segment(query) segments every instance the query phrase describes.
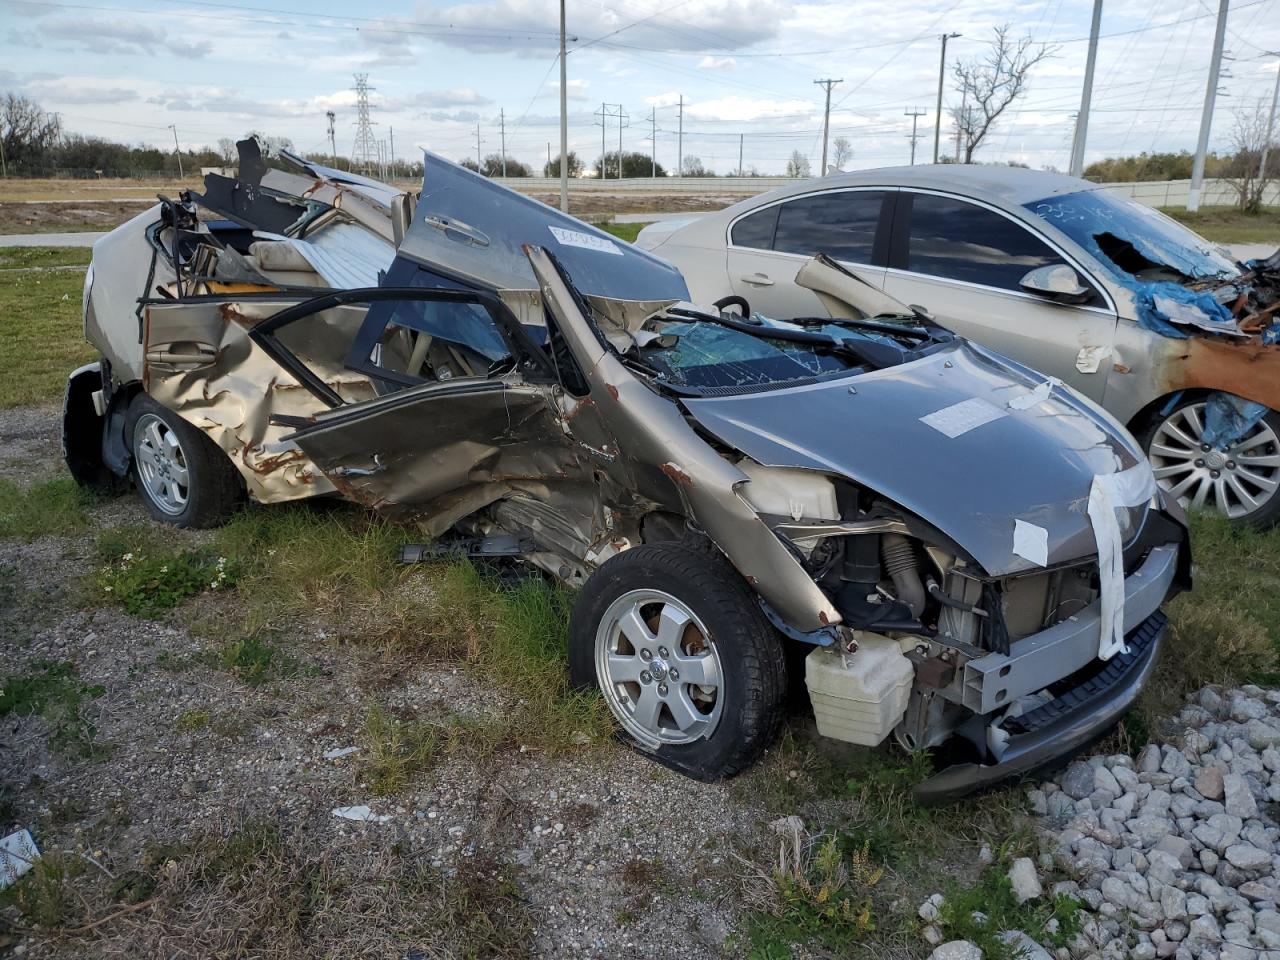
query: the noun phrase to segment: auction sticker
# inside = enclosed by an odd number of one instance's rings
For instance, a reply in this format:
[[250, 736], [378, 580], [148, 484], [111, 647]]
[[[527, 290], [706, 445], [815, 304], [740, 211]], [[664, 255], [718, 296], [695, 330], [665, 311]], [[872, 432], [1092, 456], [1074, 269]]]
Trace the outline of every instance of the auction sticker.
[[561, 245], [570, 246], [616, 255], [622, 255], [622, 253], [614, 243], [608, 239], [577, 231], [550, 226], [549, 230]]

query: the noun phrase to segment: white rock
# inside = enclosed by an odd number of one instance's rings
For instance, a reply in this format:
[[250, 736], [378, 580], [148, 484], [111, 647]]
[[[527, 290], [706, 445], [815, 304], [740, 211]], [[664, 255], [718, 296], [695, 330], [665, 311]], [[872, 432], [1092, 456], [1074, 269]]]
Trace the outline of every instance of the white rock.
[[1271, 866], [1271, 855], [1250, 844], [1240, 843], [1231, 845], [1227, 848], [1224, 855], [1226, 860], [1233, 866], [1245, 871], [1258, 871]]
[[1258, 814], [1256, 801], [1244, 777], [1234, 773], [1224, 775], [1224, 804], [1228, 814], [1244, 819], [1255, 818]]
[[942, 893], [935, 893], [922, 903], [918, 910], [918, 916], [927, 923], [932, 923], [938, 919], [940, 909], [944, 903], [944, 899]]
[[970, 941], [962, 940], [946, 942], [936, 947], [930, 955], [930, 960], [982, 960], [983, 951]]
[[1013, 862], [1008, 872], [1013, 892], [1019, 904], [1040, 897], [1043, 893], [1043, 889], [1037, 875], [1035, 866], [1032, 860], [1028, 858], [1019, 858]]
[[1013, 954], [1021, 960], [1052, 960], [1052, 955], [1042, 946], [1023, 931], [1014, 930], [1001, 933], [999, 938], [1012, 949]]

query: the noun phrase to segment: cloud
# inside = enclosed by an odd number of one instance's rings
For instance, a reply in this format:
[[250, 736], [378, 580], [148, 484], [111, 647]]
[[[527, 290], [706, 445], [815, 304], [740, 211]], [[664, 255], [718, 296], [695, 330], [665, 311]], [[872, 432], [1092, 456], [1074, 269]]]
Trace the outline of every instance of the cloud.
[[403, 109], [444, 110], [457, 107], [474, 107], [483, 106], [493, 103], [492, 99], [479, 93], [470, 87], [458, 87], [450, 89], [422, 91], [405, 98], [392, 99], [387, 102], [388, 109]]
[[734, 69], [737, 65], [737, 60], [732, 57], [719, 57], [707, 55], [700, 60], [696, 66], [700, 69], [716, 70], [727, 69]]
[[434, 111], [423, 115], [428, 119], [434, 122], [445, 123], [451, 122], [464, 123], [477, 123], [480, 119], [480, 114], [472, 111], [463, 111], [461, 110], [450, 113], [442, 111]]
[[26, 93], [43, 102], [78, 104], [97, 104], [124, 103], [140, 99], [140, 94], [136, 89], [93, 78], [58, 77], [53, 79], [33, 80], [26, 85]]
[[326, 110], [353, 107], [356, 97], [353, 90], [340, 90], [332, 94], [320, 95], [304, 100], [287, 99], [277, 100], [256, 100], [244, 97], [235, 88], [204, 88], [195, 97], [188, 91], [169, 90], [147, 98], [147, 103], [163, 107], [167, 110], [218, 113], [247, 118], [296, 118], [321, 116]]
[[189, 41], [171, 38], [168, 33], [160, 28], [126, 20], [110, 20], [94, 18], [50, 17], [41, 21], [38, 26], [39, 34], [43, 37], [70, 42], [89, 52], [105, 54], [146, 54], [169, 53], [186, 59], [206, 57], [213, 49], [209, 40]]
[[744, 122], [780, 117], [789, 117], [794, 115], [815, 113], [817, 108], [812, 102], [803, 100], [756, 99], [737, 96], [731, 96], [692, 104], [686, 102], [685, 113], [696, 119], [711, 119]]
[[[568, 80], [566, 87], [566, 99], [570, 101], [584, 101], [588, 99], [587, 89], [590, 85], [590, 81], [578, 78]], [[559, 82], [556, 80], [547, 85], [547, 91], [540, 96], [559, 98]]]

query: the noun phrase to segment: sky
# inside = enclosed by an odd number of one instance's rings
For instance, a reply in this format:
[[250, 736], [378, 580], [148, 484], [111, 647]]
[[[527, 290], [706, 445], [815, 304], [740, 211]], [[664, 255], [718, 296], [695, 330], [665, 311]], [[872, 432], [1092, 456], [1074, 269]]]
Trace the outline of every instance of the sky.
[[[134, 143], [195, 147], [256, 130], [290, 138], [302, 151], [328, 151], [325, 111], [334, 110], [337, 152], [350, 157], [356, 133], [354, 74], [367, 73], [374, 135], [406, 159], [424, 148], [457, 160], [480, 153], [499, 153], [504, 125], [507, 154], [536, 167], [558, 151], [558, 0], [374, 0], [368, 3], [228, 0], [0, 0], [0, 91], [20, 92], [61, 115], [65, 130]], [[651, 153], [667, 168], [676, 165], [681, 96], [685, 152], [721, 174], [737, 169], [740, 144], [746, 170], [778, 175], [795, 149], [819, 169], [824, 79], [839, 79], [832, 92], [831, 138], [846, 137], [854, 149], [846, 170], [908, 163], [913, 111], [920, 111], [917, 159], [931, 158], [941, 33], [960, 33], [948, 46], [949, 63], [980, 57], [998, 25], [1053, 47], [1053, 55], [1032, 70], [1028, 88], [977, 153], [977, 159], [1066, 168], [1084, 72], [1092, 5], [1084, 0], [1014, 0], [1000, 9], [984, 0], [567, 0], [569, 147], [591, 162], [601, 151], [600, 109], [608, 103], [607, 144], [617, 149], [621, 105], [623, 149]], [[1212, 0], [1105, 0], [1086, 159], [1195, 148], [1217, 15]], [[1209, 146], [1227, 148], [1235, 114], [1271, 99], [1280, 49], [1280, 0], [1231, 0], [1224, 67]], [[948, 107], [958, 97], [948, 76], [943, 108], [943, 150], [950, 148]]]

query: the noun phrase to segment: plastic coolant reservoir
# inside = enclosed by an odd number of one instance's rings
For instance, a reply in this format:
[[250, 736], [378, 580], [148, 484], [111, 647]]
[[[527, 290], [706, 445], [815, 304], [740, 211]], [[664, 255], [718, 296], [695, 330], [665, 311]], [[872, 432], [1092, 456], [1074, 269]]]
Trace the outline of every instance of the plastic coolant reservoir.
[[875, 746], [881, 743], [901, 720], [906, 710], [914, 677], [914, 668], [895, 641], [875, 634], [857, 633], [859, 648], [852, 654], [844, 654], [833, 648], [817, 647], [806, 657], [806, 682], [820, 735], [865, 746]]
[[801, 518], [834, 520], [839, 518], [835, 488], [830, 479], [812, 471], [791, 468], [769, 467], [744, 459], [736, 465], [751, 480], [741, 488], [743, 497], [758, 512], [790, 517], [798, 522]]

